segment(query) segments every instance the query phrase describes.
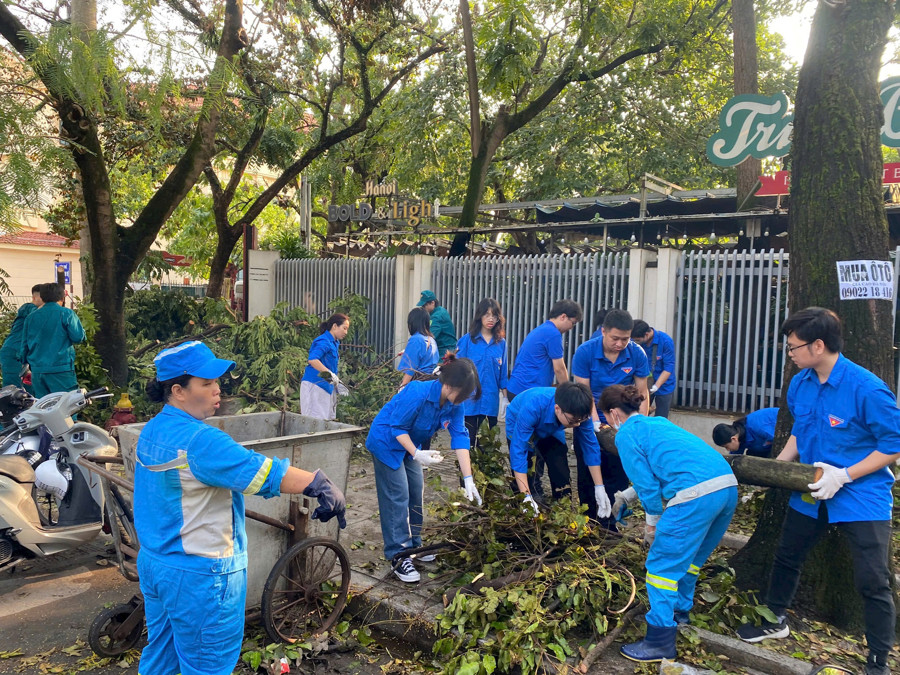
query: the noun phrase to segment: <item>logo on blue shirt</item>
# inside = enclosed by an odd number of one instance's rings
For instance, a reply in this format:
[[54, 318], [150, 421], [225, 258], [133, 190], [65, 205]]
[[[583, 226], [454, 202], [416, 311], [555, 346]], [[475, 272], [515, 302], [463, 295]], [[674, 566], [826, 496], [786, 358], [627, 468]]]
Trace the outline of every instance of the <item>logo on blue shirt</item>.
[[629, 374], [633, 369], [632, 367], [622, 367], [621, 369], [625, 374]]
[[828, 416], [829, 422], [831, 427], [835, 427], [845, 423], [845, 420], [836, 416], [829, 414]]

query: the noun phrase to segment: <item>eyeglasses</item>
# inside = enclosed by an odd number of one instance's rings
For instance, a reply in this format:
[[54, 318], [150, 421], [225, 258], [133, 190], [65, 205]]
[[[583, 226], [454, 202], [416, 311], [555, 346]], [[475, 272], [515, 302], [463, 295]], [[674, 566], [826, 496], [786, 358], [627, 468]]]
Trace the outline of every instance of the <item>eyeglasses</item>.
[[813, 342], [809, 342], [793, 346], [787, 345], [785, 351], [790, 356], [794, 350], [803, 347], [808, 346], [814, 343], [816, 341], [811, 341]]
[[579, 418], [573, 418], [568, 412], [563, 412], [566, 417], [568, 425], [573, 427], [581, 425], [585, 421], [590, 418], [590, 414]]

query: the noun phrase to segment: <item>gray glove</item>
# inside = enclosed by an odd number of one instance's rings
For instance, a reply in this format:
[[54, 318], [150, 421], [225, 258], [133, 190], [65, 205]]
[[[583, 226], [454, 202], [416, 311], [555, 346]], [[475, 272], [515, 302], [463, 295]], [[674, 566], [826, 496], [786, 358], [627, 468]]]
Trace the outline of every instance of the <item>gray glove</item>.
[[630, 506], [637, 497], [637, 493], [633, 487], [630, 487], [625, 490], [614, 493], [614, 502], [612, 508], [612, 516], [617, 519], [619, 519], [621, 512], [626, 506]]
[[303, 495], [317, 498], [318, 504], [312, 515], [312, 519], [317, 519], [326, 522], [336, 516], [341, 529], [347, 528], [345, 518], [346, 504], [344, 495], [322, 470], [317, 470], [312, 482], [303, 491]]

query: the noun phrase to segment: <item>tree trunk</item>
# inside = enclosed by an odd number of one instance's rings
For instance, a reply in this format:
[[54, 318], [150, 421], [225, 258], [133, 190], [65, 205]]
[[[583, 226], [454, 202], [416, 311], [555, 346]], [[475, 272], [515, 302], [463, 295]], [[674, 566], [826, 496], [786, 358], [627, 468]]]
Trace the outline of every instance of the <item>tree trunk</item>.
[[[217, 242], [215, 252], [210, 262], [210, 275], [206, 295], [212, 298], [220, 298], [222, 294], [225, 270], [234, 249], [242, 235], [242, 228], [228, 227], [224, 229], [218, 228]], [[247, 273], [245, 269], [245, 279]]]
[[[835, 264], [836, 260], [887, 259], [888, 234], [883, 202], [880, 130], [883, 121], [878, 84], [881, 57], [892, 18], [893, 4], [877, 0], [850, 0], [833, 6], [823, 2], [818, 5], [797, 92], [793, 134], [793, 156], [789, 235], [791, 253], [789, 302], [792, 312], [813, 305], [834, 308], [844, 323], [845, 355], [891, 384], [892, 380], [892, 310], [890, 301], [840, 301]], [[819, 612], [836, 625], [848, 627], [861, 625], [860, 599], [854, 590], [851, 559], [843, 538], [833, 529], [813, 552], [804, 569], [804, 586]], [[767, 498], [757, 529], [747, 546], [732, 560], [742, 586], [759, 587], [766, 578], [786, 508], [786, 495], [774, 490]], [[789, 434], [789, 415], [781, 411], [775, 446], [780, 447]], [[790, 372], [786, 372], [783, 391], [787, 390]], [[760, 561], [767, 561], [765, 572], [760, 569]]]
[[[756, 35], [756, 22], [754, 0], [732, 0], [733, 47], [734, 57], [734, 95], [758, 94], [758, 65]], [[736, 187], [738, 208], [746, 209], [752, 206], [753, 199], [746, 199], [752, 194], [761, 171], [761, 160], [749, 156], [745, 161], [737, 166], [737, 180]]]

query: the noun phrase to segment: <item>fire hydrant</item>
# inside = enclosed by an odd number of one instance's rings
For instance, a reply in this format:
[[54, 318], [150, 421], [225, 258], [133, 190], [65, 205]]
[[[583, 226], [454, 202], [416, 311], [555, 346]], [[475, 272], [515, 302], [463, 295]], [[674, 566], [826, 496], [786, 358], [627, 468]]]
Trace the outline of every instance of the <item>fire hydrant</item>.
[[133, 405], [127, 392], [123, 392], [115, 405], [113, 413], [105, 425], [105, 430], [110, 431], [113, 427], [121, 425], [136, 423], [137, 419], [133, 412]]

